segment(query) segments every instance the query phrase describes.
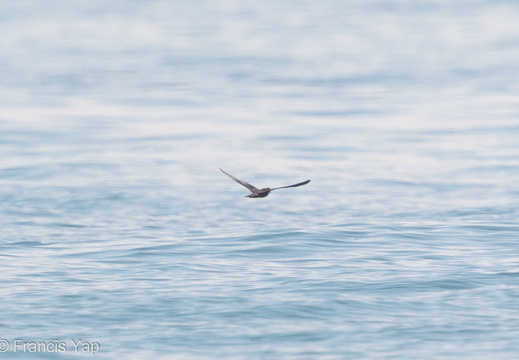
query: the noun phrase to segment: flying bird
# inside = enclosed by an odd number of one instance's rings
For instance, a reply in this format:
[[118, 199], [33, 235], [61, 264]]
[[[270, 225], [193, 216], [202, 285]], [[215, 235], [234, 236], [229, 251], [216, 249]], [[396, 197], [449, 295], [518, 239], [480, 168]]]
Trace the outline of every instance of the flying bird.
[[220, 168], [221, 171], [230, 178], [242, 185], [251, 191], [251, 194], [244, 197], [255, 198], [263, 198], [269, 195], [271, 191], [279, 189], [294, 187], [298, 187], [309, 183], [312, 180], [307, 180], [303, 182], [292, 185], [274, 188], [265, 188], [259, 189], [252, 185], [229, 174]]

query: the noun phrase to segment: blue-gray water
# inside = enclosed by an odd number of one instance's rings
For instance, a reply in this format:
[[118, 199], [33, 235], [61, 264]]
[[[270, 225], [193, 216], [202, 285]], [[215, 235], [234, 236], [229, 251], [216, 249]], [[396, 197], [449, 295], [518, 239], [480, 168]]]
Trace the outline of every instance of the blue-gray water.
[[[519, 345], [519, 5], [513, 1], [379, 1], [141, 1], [24, 1], [0, 1], [0, 352], [0, 358], [197, 359], [519, 359]], [[219, 167], [259, 187], [280, 186], [313, 179], [307, 186], [276, 191], [264, 199], [247, 199], [247, 190], [220, 173]], [[46, 348], [31, 353], [31, 343], [45, 343]], [[92, 357], [81, 350], [100, 350]], [[86, 348], [72, 346], [81, 339]]]

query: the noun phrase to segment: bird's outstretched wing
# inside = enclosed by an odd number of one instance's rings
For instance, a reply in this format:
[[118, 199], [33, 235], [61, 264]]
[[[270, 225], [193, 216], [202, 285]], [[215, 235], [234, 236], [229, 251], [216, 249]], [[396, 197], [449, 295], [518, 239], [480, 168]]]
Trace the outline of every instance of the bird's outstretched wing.
[[272, 191], [278, 189], [288, 188], [293, 187], [297, 187], [308, 184], [311, 180], [306, 180], [306, 181], [292, 185], [288, 186], [279, 187], [270, 189]]
[[258, 189], [252, 185], [235, 177], [230, 174], [229, 174], [220, 168], [221, 171], [226, 175], [232, 179], [245, 187], [251, 191], [252, 193], [257, 192], [260, 190]]

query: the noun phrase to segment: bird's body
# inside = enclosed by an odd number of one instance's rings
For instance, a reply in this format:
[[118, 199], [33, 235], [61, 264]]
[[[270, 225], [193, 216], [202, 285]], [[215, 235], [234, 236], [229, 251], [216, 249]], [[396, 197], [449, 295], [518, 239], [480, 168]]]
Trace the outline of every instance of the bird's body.
[[246, 197], [255, 198], [260, 198], [267, 197], [270, 193], [271, 189], [269, 188], [264, 188], [262, 189], [261, 189], [256, 193], [253, 192], [252, 194], [246, 196]]
[[296, 187], [304, 185], [310, 182], [312, 180], [307, 180], [303, 182], [288, 186], [279, 187], [275, 188], [265, 188], [259, 189], [252, 185], [229, 174], [220, 168], [221, 171], [226, 175], [251, 191], [251, 193], [245, 197], [254, 198], [263, 198], [268, 196], [272, 190], [285, 188]]

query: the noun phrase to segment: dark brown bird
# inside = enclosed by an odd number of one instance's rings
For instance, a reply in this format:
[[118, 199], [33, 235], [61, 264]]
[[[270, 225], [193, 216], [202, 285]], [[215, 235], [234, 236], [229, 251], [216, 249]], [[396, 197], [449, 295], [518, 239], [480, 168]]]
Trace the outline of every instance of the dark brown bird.
[[233, 176], [229, 174], [220, 168], [222, 172], [232, 179], [245, 187], [251, 191], [251, 194], [244, 197], [255, 198], [263, 198], [269, 195], [271, 191], [279, 189], [294, 187], [298, 187], [309, 183], [312, 180], [307, 180], [303, 182], [288, 186], [279, 187], [275, 188], [267, 188], [259, 189], [252, 185]]

